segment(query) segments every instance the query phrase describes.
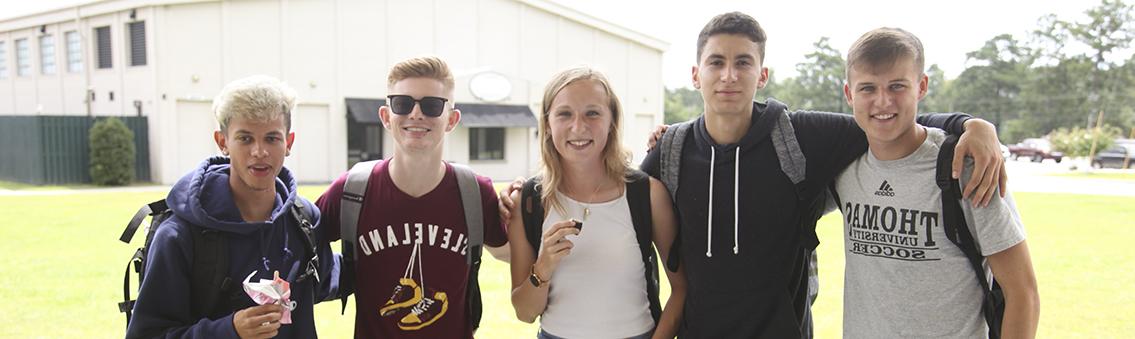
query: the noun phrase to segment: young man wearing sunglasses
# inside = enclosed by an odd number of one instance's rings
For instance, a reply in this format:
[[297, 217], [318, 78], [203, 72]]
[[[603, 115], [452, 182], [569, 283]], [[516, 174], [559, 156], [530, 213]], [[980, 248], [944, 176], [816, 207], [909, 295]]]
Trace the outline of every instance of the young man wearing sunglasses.
[[[446, 134], [454, 129], [460, 120], [460, 111], [453, 107], [454, 79], [447, 65], [437, 57], [421, 57], [405, 60], [393, 66], [388, 77], [387, 105], [380, 108], [378, 113], [385, 128], [395, 140], [394, 155], [371, 168], [363, 196], [347, 194], [348, 199], [361, 199], [357, 216], [353, 271], [346, 264], [342, 284], [347, 288], [354, 287], [356, 310], [355, 338], [472, 338], [479, 310], [471, 308], [479, 299], [477, 291], [470, 287], [470, 277], [475, 277], [476, 265], [467, 261], [466, 252], [480, 249], [469, 245], [470, 229], [466, 221], [459, 176], [464, 173], [442, 159]], [[475, 175], [480, 192], [484, 243], [492, 251], [503, 248], [508, 240], [496, 210], [498, 202], [489, 178]], [[342, 226], [341, 219], [351, 219], [340, 209], [353, 203], [343, 201], [349, 173], [338, 178], [316, 202], [326, 224], [341, 226], [326, 228], [330, 239], [339, 239]]]

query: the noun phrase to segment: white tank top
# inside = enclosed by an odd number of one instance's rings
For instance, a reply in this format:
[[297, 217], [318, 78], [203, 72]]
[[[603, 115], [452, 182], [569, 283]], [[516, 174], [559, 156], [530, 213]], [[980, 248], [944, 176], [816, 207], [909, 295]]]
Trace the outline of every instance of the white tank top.
[[562, 215], [554, 208], [549, 208], [542, 229], [546, 231], [554, 223], [571, 218], [582, 221], [584, 206], [590, 206], [590, 213], [579, 235], [567, 237], [575, 244], [570, 254], [562, 259], [551, 277], [547, 306], [541, 318], [541, 327], [550, 334], [565, 338], [628, 338], [646, 333], [655, 326], [650, 313], [642, 260], [633, 226], [629, 207], [625, 193], [613, 201], [591, 204], [582, 204], [558, 192], [555, 192], [567, 215]]

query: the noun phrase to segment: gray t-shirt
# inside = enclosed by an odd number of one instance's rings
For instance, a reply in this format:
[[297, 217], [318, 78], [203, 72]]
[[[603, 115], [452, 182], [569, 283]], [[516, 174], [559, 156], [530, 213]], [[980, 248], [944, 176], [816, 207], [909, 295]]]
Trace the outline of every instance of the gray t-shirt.
[[[980, 307], [983, 297], [974, 273], [965, 256], [945, 235], [941, 222], [941, 192], [935, 182], [935, 171], [939, 147], [946, 135], [942, 130], [927, 127], [928, 137], [915, 152], [901, 160], [881, 161], [869, 151], [848, 167], [837, 179], [836, 187], [844, 217], [846, 261], [844, 303], [844, 338], [985, 338], [988, 332]], [[970, 209], [967, 199], [962, 205], [968, 224], [982, 255], [988, 256], [1012, 247], [1025, 239], [1024, 230], [1012, 198], [1008, 194], [1004, 200], [996, 194], [987, 208]], [[962, 180], [963, 188], [972, 171], [972, 160], [967, 158]]]

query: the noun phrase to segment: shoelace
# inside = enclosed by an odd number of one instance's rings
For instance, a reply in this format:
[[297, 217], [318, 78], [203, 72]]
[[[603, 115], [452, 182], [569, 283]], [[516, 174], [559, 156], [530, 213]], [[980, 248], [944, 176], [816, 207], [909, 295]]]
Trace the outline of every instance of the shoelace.
[[419, 303], [412, 308], [412, 312], [416, 314], [420, 314], [425, 313], [428, 308], [436, 301], [431, 298], [423, 298]]

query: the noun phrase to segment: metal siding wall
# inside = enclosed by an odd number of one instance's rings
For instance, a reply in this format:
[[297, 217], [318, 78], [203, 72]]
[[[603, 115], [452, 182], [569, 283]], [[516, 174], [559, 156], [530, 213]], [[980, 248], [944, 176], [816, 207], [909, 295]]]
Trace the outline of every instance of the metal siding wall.
[[[4, 159], [0, 164], [0, 179], [40, 185], [49, 184], [89, 183], [89, 130], [94, 121], [84, 116], [0, 116], [0, 158]], [[135, 154], [135, 180], [149, 181], [148, 130], [146, 117], [118, 117], [134, 132]]]
[[151, 181], [150, 171], [149, 148], [149, 138], [147, 117], [118, 117], [122, 119], [135, 135], [134, 139], [135, 149], [135, 181]]
[[0, 159], [4, 159], [0, 164], [0, 180], [15, 181], [36, 184], [42, 184], [44, 180], [42, 171], [36, 170], [42, 168], [41, 145], [39, 136], [40, 132], [40, 120], [35, 117], [23, 116], [1, 116], [0, 121]]

